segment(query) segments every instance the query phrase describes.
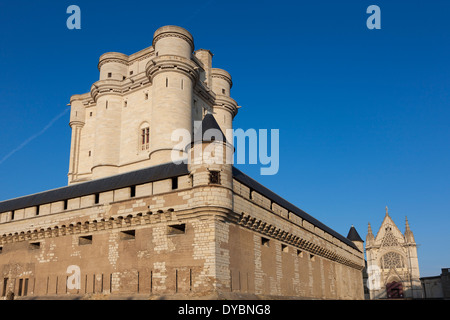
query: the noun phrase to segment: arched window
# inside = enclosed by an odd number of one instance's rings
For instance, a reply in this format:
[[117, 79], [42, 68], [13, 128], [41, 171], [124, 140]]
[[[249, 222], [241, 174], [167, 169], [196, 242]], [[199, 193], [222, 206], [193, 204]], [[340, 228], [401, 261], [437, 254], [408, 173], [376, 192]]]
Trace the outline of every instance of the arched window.
[[139, 147], [139, 150], [144, 151], [149, 149], [149, 145], [150, 133], [149, 125], [147, 123], [143, 123], [140, 127]]

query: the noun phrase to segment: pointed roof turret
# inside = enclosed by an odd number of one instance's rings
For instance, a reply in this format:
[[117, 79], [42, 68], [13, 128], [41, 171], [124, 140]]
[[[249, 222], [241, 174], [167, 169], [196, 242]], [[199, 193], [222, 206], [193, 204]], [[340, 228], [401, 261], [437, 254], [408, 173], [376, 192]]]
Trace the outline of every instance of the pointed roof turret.
[[348, 239], [352, 241], [364, 242], [361, 238], [360, 236], [353, 225], [352, 225], [347, 236], [347, 240]]
[[215, 118], [211, 113], [206, 114], [201, 123], [201, 132], [196, 132], [194, 135], [194, 142], [201, 142], [220, 141], [227, 142], [226, 138]]

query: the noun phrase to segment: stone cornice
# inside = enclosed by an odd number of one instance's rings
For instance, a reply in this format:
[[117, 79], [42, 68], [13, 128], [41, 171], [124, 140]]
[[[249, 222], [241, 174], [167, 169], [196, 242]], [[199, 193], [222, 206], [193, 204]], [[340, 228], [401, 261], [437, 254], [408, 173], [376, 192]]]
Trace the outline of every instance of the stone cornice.
[[230, 97], [224, 95], [216, 94], [215, 103], [214, 108], [223, 108], [229, 111], [232, 115], [234, 118], [237, 114], [238, 110], [238, 105], [236, 101]]
[[136, 90], [141, 88], [141, 87], [150, 83], [149, 79], [145, 75], [144, 73], [140, 73], [134, 77], [125, 79], [121, 81], [117, 80], [100, 80], [94, 83], [91, 87], [91, 95], [92, 99], [96, 102], [99, 96], [106, 94], [121, 95], [130, 91]]
[[82, 127], [86, 124], [84, 122], [80, 121], [70, 121], [69, 124], [70, 127], [75, 126]]
[[226, 71], [222, 69], [216, 68], [212, 68], [211, 71], [211, 77], [214, 78], [218, 78], [224, 80], [228, 82], [230, 86], [230, 89], [233, 85], [231, 75]]
[[109, 52], [100, 56], [98, 66], [98, 70], [100, 70], [102, 66], [106, 63], [119, 63], [128, 66], [128, 56], [124, 54], [116, 52]]
[[[126, 228], [163, 222], [170, 221], [166, 215], [158, 221], [157, 217], [165, 214], [163, 211], [159, 210], [156, 212], [149, 211], [145, 212], [138, 212], [130, 214], [124, 217], [123, 215], [117, 214], [105, 219], [89, 219], [86, 217], [79, 217], [78, 221], [68, 224], [62, 222], [49, 227], [38, 227], [19, 232], [4, 234], [0, 236], [0, 246], [9, 243], [27, 241], [33, 241], [47, 238], [51, 238], [68, 235], [91, 233], [98, 231], [105, 230]], [[165, 212], [170, 215], [174, 210], [170, 209]]]
[[[175, 211], [171, 208], [155, 210], [135, 210], [138, 212], [133, 212], [126, 215], [118, 213], [104, 218], [98, 218], [90, 219], [85, 216], [79, 217], [74, 221], [73, 217], [67, 217], [67, 220], [58, 222], [49, 226], [39, 226], [28, 228], [24, 228], [20, 231], [11, 232], [0, 235], [0, 245], [11, 243], [27, 241], [36, 241], [48, 238], [52, 238], [69, 235], [86, 234], [90, 234], [104, 230], [119, 229], [129, 229], [135, 227], [142, 227], [148, 225], [153, 225], [161, 223], [166, 224], [172, 221], [181, 222], [196, 218], [218, 218], [221, 220], [227, 220], [230, 211], [219, 207], [206, 207], [203, 208]], [[108, 209], [110, 204], [100, 205]], [[172, 214], [176, 211], [176, 215]], [[120, 203], [120, 201], [114, 203]]]
[[215, 97], [216, 97], [215, 93], [206, 86], [205, 85], [205, 84], [198, 80], [194, 88], [194, 92], [202, 98], [212, 106], [215, 102]]
[[296, 235], [280, 228], [274, 225], [246, 214], [242, 213], [237, 222], [241, 226], [259, 233], [265, 236], [273, 238], [314, 254], [345, 265], [358, 270], [362, 270], [364, 266], [329, 249], [325, 248], [305, 239], [303, 239]]
[[146, 73], [151, 82], [154, 76], [162, 72], [169, 71], [179, 72], [189, 76], [195, 84], [199, 77], [198, 69], [201, 68], [192, 61], [185, 58], [179, 56], [169, 55], [162, 56], [156, 57], [148, 62], [146, 66]]
[[120, 59], [112, 58], [108, 58], [110, 59], [105, 59], [100, 62], [99, 61], [98, 67], [99, 71], [103, 65], [107, 63], [120, 63], [126, 66], [128, 66], [128, 62], [129, 61]]
[[115, 80], [102, 80], [95, 82], [91, 87], [91, 95], [95, 102], [96, 100], [97, 102], [98, 97], [103, 94], [116, 95], [121, 95], [122, 93], [122, 86], [121, 81]]
[[99, 71], [104, 64], [109, 63], [119, 63], [124, 65], [129, 66], [136, 62], [144, 60], [150, 58], [154, 55], [154, 48], [150, 47], [134, 54], [130, 56], [121, 53], [113, 52], [106, 53], [102, 55], [99, 59], [98, 68]]
[[153, 48], [157, 42], [161, 39], [169, 37], [175, 37], [183, 40], [187, 42], [188, 42], [191, 47], [192, 52], [195, 48], [193, 38], [191, 34], [186, 30], [180, 27], [176, 26], [165, 26], [160, 28], [154, 33], [154, 35], [152, 44]]

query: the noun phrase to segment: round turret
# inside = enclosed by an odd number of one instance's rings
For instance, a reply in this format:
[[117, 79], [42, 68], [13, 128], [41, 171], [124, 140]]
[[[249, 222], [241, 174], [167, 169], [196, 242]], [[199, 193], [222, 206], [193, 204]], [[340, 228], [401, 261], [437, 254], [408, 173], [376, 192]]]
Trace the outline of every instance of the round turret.
[[70, 114], [70, 120], [69, 124], [72, 128], [73, 125], [79, 125], [83, 126], [85, 123], [85, 107], [83, 104], [83, 97], [80, 95], [73, 95], [70, 100], [71, 111]]
[[102, 55], [99, 60], [98, 68], [100, 72], [100, 80], [117, 80], [121, 81], [128, 76], [128, 56], [124, 54], [115, 52], [110, 52]]
[[155, 56], [171, 55], [180, 56], [189, 59], [191, 58], [191, 55], [194, 49], [194, 44], [193, 37], [188, 31], [183, 28], [176, 26], [168, 25], [170, 26], [164, 26], [160, 28], [154, 33], [153, 44], [155, 51]]
[[215, 117], [225, 135], [230, 142], [233, 142], [232, 123], [233, 119], [237, 112], [238, 107], [236, 102], [230, 96], [230, 92], [232, 85], [232, 79], [230, 74], [226, 70], [215, 68], [211, 68], [211, 78], [212, 82], [211, 87], [216, 96], [214, 110]]
[[[195, 84], [198, 79], [198, 65], [192, 61], [192, 52], [194, 47], [193, 38], [190, 33], [181, 27], [173, 26], [166, 26], [158, 29], [155, 33], [153, 43], [155, 50], [155, 57], [147, 63], [146, 68], [147, 75], [152, 83], [152, 105], [151, 114], [152, 124], [150, 128], [150, 156], [151, 164], [170, 162], [172, 151], [178, 149], [177, 142], [172, 140], [172, 136], [180, 129], [192, 133], [192, 115], [193, 93]], [[177, 150], [182, 153], [182, 149]]]
[[230, 92], [232, 85], [232, 79], [230, 74], [226, 71], [222, 69], [214, 68], [211, 69], [212, 84], [212, 88], [213, 92], [217, 95], [224, 95], [229, 97], [230, 96]]

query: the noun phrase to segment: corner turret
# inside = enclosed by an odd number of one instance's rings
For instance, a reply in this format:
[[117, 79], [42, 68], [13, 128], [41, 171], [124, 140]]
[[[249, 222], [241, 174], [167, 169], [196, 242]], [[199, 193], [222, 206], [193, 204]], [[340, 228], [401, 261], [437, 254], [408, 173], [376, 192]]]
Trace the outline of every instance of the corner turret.
[[364, 242], [361, 238], [356, 229], [353, 225], [352, 225], [348, 233], [347, 238], [348, 239], [352, 241], [361, 252], [364, 252], [364, 245], [363, 247]]

